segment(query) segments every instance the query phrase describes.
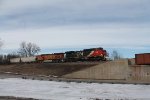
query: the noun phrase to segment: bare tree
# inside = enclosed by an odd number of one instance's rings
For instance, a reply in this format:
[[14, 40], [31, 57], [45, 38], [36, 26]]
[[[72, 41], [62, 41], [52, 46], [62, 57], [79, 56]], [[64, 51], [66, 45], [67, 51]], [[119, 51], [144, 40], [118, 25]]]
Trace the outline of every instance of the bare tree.
[[17, 58], [20, 57], [18, 53], [17, 52], [13, 52], [8, 54], [7, 55], [8, 60], [9, 59], [13, 58]]
[[[0, 55], [0, 64], [2, 64], [3, 63], [4, 55]], [[3, 45], [3, 43], [1, 39], [0, 40], [0, 50]]]
[[23, 42], [20, 44], [20, 48], [18, 54], [19, 52], [20, 56], [24, 57], [28, 57], [33, 56], [39, 52], [40, 51], [40, 47], [33, 43], [28, 42], [30, 43]]
[[121, 54], [120, 54], [115, 50], [114, 49], [111, 55], [111, 58], [114, 60], [121, 59], [122, 58]]
[[0, 49], [3, 45], [3, 43], [1, 39], [0, 40]]

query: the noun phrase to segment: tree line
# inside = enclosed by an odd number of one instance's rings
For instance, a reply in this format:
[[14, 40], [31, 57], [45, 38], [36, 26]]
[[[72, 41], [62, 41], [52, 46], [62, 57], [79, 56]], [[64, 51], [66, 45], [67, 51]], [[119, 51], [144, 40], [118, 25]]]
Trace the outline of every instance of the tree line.
[[[0, 58], [0, 64], [2, 64], [9, 63], [11, 58], [25, 57], [29, 57], [34, 56], [34, 55], [39, 53], [41, 49], [40, 48], [39, 46], [34, 43], [28, 42], [28, 43], [24, 41], [20, 43], [20, 49], [19, 47], [18, 51], [15, 52], [15, 51], [6, 55], [2, 55], [1, 53]], [[3, 43], [0, 39], [0, 50], [2, 48], [3, 44]]]

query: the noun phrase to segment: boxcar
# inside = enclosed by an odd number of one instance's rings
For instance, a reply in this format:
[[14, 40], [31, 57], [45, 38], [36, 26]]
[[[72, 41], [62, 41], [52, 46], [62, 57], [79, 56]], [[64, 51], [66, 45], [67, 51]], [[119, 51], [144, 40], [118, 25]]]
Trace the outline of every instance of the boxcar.
[[150, 65], [150, 53], [145, 53], [141, 54], [135, 54], [135, 63], [138, 65]]

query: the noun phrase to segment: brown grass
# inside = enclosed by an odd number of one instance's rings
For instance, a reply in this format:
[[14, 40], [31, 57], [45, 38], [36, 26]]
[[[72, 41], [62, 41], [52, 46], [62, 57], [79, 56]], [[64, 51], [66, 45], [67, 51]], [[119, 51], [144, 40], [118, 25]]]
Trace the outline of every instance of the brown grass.
[[0, 65], [0, 72], [9, 72], [22, 74], [37, 75], [50, 75], [61, 76], [66, 74], [71, 73], [75, 71], [81, 70], [92, 66], [97, 65], [97, 63], [86, 63], [81, 62], [77, 63], [43, 63], [27, 64], [18, 64], [4, 65]]

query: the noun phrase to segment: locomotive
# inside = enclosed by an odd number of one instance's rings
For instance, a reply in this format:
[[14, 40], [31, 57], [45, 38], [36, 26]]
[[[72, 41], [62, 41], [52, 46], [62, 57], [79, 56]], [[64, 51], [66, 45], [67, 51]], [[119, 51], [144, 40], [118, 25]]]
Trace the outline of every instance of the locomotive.
[[85, 61], [106, 61], [106, 58], [108, 55], [107, 51], [100, 47], [101, 48], [95, 48], [85, 49], [78, 51], [67, 51], [64, 53], [58, 53], [48, 54], [44, 54], [38, 55], [34, 57], [28, 57], [16, 58], [10, 59], [10, 62], [13, 63], [17, 63], [22, 62], [26, 63], [35, 62], [70, 62]]

